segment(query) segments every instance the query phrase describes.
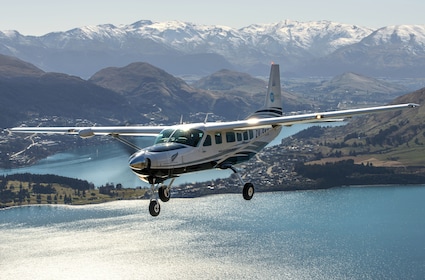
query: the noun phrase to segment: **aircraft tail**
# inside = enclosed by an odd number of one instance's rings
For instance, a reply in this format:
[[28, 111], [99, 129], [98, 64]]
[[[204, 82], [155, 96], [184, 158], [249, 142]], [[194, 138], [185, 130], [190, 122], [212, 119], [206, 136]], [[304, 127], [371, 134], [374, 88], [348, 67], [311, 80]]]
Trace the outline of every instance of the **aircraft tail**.
[[249, 117], [267, 118], [282, 116], [282, 104], [281, 89], [279, 64], [272, 64], [270, 74], [269, 80], [266, 97], [264, 106]]

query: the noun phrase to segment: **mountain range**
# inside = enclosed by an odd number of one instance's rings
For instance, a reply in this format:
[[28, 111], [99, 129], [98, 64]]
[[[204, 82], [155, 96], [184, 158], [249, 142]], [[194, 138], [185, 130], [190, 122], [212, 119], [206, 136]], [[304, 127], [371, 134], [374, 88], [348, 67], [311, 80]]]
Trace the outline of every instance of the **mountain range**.
[[[51, 121], [59, 117], [74, 122], [78, 119], [84, 119], [96, 123], [107, 125], [130, 123], [134, 124], [139, 123], [145, 124], [152, 121], [156, 123], [177, 123], [182, 116], [184, 121], [203, 121], [207, 113], [214, 113], [215, 117], [221, 119], [243, 119], [250, 113], [263, 105], [266, 80], [255, 78], [247, 74], [227, 70], [226, 75], [216, 74], [206, 80], [216, 79], [220, 85], [226, 79], [235, 81], [243, 77], [242, 84], [228, 83], [228, 87], [224, 90], [211, 90], [208, 82], [201, 82], [199, 87], [193, 86], [161, 69], [147, 63], [137, 62], [121, 67], [110, 67], [102, 69], [87, 80], [74, 76], [62, 73], [46, 72], [29, 63], [13, 57], [0, 55], [0, 102], [2, 106], [0, 113], [0, 127], [7, 128], [33, 119], [46, 118]], [[285, 105], [288, 110], [306, 110], [310, 105], [296, 99], [293, 95], [285, 94], [284, 99]], [[74, 123], [61, 123], [55, 123], [55, 125], [74, 125]]]
[[399, 78], [412, 77], [422, 77], [425, 70], [425, 25], [411, 25], [389, 26], [375, 30], [370, 28], [327, 21], [301, 22], [287, 20], [269, 24], [254, 24], [238, 29], [222, 26], [208, 26], [177, 21], [161, 22], [142, 20], [132, 24], [116, 26], [108, 24], [78, 28], [63, 32], [55, 32], [40, 36], [25, 36], [16, 31], [0, 31], [0, 53], [16, 57], [29, 62], [46, 72], [60, 72], [87, 78], [101, 69], [112, 66], [122, 67], [133, 62], [145, 61], [174, 75], [190, 75], [205, 76], [222, 69], [228, 69], [258, 75], [266, 72], [271, 61], [281, 64], [281, 71], [287, 75], [302, 76], [334, 76], [346, 72], [355, 72], [366, 76]]
[[[29, 63], [14, 57], [0, 55], [0, 101], [3, 108], [0, 112], [0, 127], [9, 127], [38, 118], [57, 119], [57, 115], [72, 123], [68, 123], [64, 120], [48, 125], [73, 125], [76, 119], [88, 120], [92, 122], [107, 125], [127, 123], [177, 123], [182, 116], [184, 121], [203, 121], [207, 113], [215, 113], [209, 120], [231, 120], [242, 119], [263, 105], [267, 79], [254, 77], [246, 73], [223, 69], [190, 83], [148, 63], [140, 62], [131, 63], [123, 67], [108, 67], [100, 70], [86, 80], [76, 76], [54, 72], [46, 72]], [[399, 85], [352, 73], [345, 73], [332, 79], [315, 82], [296, 79], [292, 81], [283, 80], [283, 104], [285, 112], [335, 109], [338, 106], [363, 106], [367, 104], [383, 104], [409, 91], [405, 87]]]
[[[206, 113], [215, 113], [209, 120], [234, 120], [243, 118], [263, 104], [267, 80], [254, 77], [248, 74], [224, 69], [202, 78], [190, 84], [151, 64], [139, 62], [131, 63], [123, 67], [107, 67], [97, 72], [87, 80], [68, 74], [52, 72], [45, 72], [32, 64], [10, 56], [0, 55], [0, 103], [2, 107], [0, 114], [0, 127], [5, 128], [23, 124], [34, 126], [41, 125], [54, 126], [99, 125], [146, 124], [169, 124], [178, 122], [182, 116], [184, 122], [204, 121]], [[347, 106], [357, 106], [366, 102], [383, 104], [399, 95], [406, 89], [390, 83], [352, 73], [345, 73], [334, 78], [314, 84], [310, 82], [304, 85], [305, 94], [299, 95], [300, 86], [290, 86], [288, 92], [283, 91], [283, 104], [285, 112], [327, 110], [334, 107], [342, 100], [351, 100]], [[414, 154], [421, 158], [425, 141], [425, 134], [422, 122], [424, 114], [423, 106], [416, 110], [408, 110], [399, 117], [398, 113], [377, 115], [362, 119], [363, 123], [354, 122], [339, 134], [343, 137], [356, 133], [361, 136], [366, 132], [373, 141], [378, 141], [374, 135], [384, 135], [383, 139], [392, 139], [393, 143], [408, 143], [404, 148], [410, 152], [412, 145], [419, 147]], [[5, 130], [0, 135], [0, 159], [8, 163], [8, 153], [19, 151], [25, 148], [29, 141], [10, 136]], [[424, 89], [398, 98], [396, 103], [423, 103], [425, 96]], [[337, 140], [338, 133], [332, 132], [330, 137]], [[392, 152], [391, 158], [402, 158]], [[386, 133], [391, 128], [391, 138]], [[396, 125], [400, 130], [392, 131]], [[419, 160], [415, 162], [421, 164]]]

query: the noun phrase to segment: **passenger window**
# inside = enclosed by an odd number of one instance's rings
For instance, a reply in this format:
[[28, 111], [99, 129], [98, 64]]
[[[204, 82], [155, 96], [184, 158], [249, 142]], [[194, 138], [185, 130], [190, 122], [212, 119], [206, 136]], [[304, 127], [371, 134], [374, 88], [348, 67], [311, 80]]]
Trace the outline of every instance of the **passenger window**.
[[248, 137], [248, 133], [249, 132], [245, 131], [243, 133], [243, 139], [246, 140], [244, 141], [249, 140]]
[[235, 140], [235, 133], [233, 132], [226, 132], [226, 139], [227, 143], [235, 142], [236, 138]]
[[219, 132], [218, 131], [215, 135], [215, 143], [217, 144], [221, 144], [222, 142], [222, 134]]
[[212, 145], [211, 136], [209, 135], [207, 135], [203, 144], [203, 146], [210, 146]]
[[254, 136], [253, 130], [249, 130], [249, 136], [251, 140], [252, 138], [253, 140]]
[[237, 141], [242, 141], [242, 134], [240, 133], [235, 134], [237, 135]]

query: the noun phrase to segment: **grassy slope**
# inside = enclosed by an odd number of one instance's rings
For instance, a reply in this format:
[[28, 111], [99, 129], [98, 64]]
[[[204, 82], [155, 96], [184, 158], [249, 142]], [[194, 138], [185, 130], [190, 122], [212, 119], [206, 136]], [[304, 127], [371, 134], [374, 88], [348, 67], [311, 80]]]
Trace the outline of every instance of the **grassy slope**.
[[[351, 158], [358, 162], [365, 162], [374, 160], [376, 165], [389, 166], [425, 166], [425, 88], [398, 98], [392, 103], [412, 103], [423, 104], [422, 107], [394, 112], [375, 114], [354, 119], [347, 125], [343, 127], [331, 128], [327, 129], [320, 137], [307, 139], [316, 145], [316, 152], [321, 152], [324, 157], [320, 162], [332, 161]], [[355, 133], [361, 136], [347, 139], [347, 135]], [[378, 143], [373, 144], [367, 143], [372, 139], [379, 139]], [[337, 158], [333, 155], [340, 152], [342, 156]], [[386, 135], [385, 130], [391, 131]], [[356, 153], [355, 157], [349, 156]]]
[[[41, 203], [37, 202], [37, 194], [31, 192], [28, 182], [8, 181], [6, 189], [11, 189], [14, 193], [18, 193], [21, 185], [24, 190], [29, 190], [30, 194], [30, 198], [25, 198], [23, 202], [10, 202], [3, 204], [0, 203], [0, 208], [4, 207], [39, 204], [64, 204], [64, 199], [65, 195], [72, 198], [72, 205], [77, 205], [94, 204], [117, 200], [136, 199], [143, 197], [146, 191], [145, 189], [128, 189], [114, 190], [115, 195], [113, 196], [102, 194], [99, 193], [99, 189], [87, 190], [83, 196], [83, 192], [76, 192], [76, 190], [64, 185], [54, 184], [52, 185], [56, 192], [55, 194], [51, 194], [52, 201], [49, 203], [47, 199], [48, 195], [46, 194], [41, 194]], [[57, 196], [57, 200], [54, 200], [55, 195]]]

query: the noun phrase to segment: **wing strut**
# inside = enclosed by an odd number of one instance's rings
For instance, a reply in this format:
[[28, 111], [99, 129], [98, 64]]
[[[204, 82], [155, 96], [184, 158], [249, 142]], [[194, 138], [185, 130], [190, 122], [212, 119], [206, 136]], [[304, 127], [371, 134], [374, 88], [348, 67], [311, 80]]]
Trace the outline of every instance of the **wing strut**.
[[111, 134], [112, 137], [124, 144], [132, 148], [136, 151], [138, 151], [142, 149], [136, 145], [128, 140], [121, 137], [120, 136], [119, 134]]

